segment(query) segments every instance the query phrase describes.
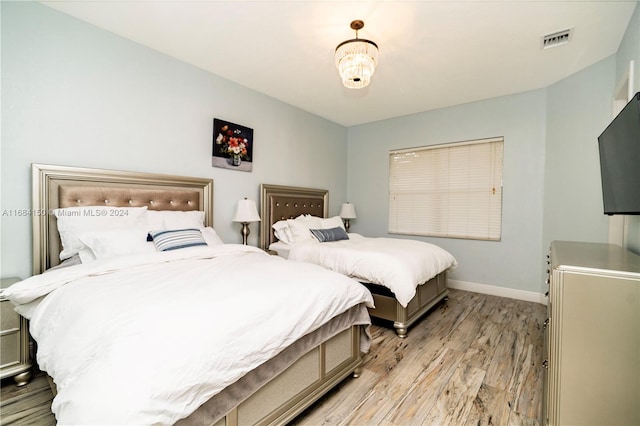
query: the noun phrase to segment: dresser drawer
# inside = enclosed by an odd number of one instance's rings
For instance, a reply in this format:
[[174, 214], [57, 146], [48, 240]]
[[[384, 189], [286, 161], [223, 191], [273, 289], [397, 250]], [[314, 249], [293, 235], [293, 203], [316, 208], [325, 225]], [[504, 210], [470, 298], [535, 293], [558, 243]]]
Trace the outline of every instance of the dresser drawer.
[[[13, 377], [17, 386], [21, 386], [27, 384], [31, 376], [30, 343], [28, 328], [28, 321], [15, 312], [13, 304], [7, 300], [0, 300], [0, 378]], [[16, 277], [10, 278], [2, 278], [0, 282], [0, 287], [4, 289], [21, 280]]]
[[18, 314], [14, 311], [14, 307], [12, 303], [8, 301], [2, 301], [0, 304], [0, 330], [5, 331], [10, 330], [19, 329], [20, 325], [20, 318]]
[[0, 337], [0, 369], [2, 369], [20, 363], [20, 331], [16, 330], [15, 332], [3, 333]]

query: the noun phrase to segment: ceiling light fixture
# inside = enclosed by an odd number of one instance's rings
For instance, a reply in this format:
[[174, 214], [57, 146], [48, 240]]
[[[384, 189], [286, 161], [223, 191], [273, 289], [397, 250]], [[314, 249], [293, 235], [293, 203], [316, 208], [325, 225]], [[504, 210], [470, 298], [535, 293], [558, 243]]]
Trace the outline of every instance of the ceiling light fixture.
[[369, 40], [363, 39], [358, 39], [358, 31], [364, 27], [364, 22], [361, 20], [355, 20], [351, 22], [350, 27], [356, 31], [356, 38], [344, 41], [337, 46], [335, 50], [335, 62], [345, 87], [355, 89], [363, 88], [368, 85], [377, 65], [378, 59], [378, 48], [377, 44]]

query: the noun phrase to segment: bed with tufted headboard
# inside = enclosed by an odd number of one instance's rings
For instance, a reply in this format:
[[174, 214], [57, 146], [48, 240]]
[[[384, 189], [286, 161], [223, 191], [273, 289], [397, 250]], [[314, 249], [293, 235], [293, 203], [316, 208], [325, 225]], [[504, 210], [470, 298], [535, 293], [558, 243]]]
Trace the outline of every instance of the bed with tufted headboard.
[[34, 213], [32, 221], [33, 235], [33, 273], [38, 274], [60, 263], [61, 244], [55, 217], [51, 212], [60, 208], [91, 206], [122, 207], [146, 207], [150, 210], [167, 211], [190, 211], [199, 210], [204, 212], [206, 226], [213, 226], [213, 181], [208, 179], [167, 175], [50, 165], [32, 164], [32, 204]]
[[[277, 222], [308, 214], [324, 218], [328, 217], [328, 190], [289, 186], [261, 184], [261, 224], [260, 247], [266, 250], [280, 242], [274, 232], [273, 225]], [[372, 293], [375, 303], [375, 308], [370, 308], [369, 312], [372, 317], [391, 322], [399, 337], [406, 337], [408, 328], [438, 303], [446, 298], [448, 294], [447, 285], [447, 267], [432, 278], [425, 282], [417, 283], [415, 296], [404, 307], [398, 300], [395, 294], [386, 287], [377, 283], [367, 282], [355, 277], [365, 285]]]
[[328, 190], [276, 185], [261, 184], [261, 218], [260, 247], [264, 250], [269, 250], [269, 246], [274, 243], [279, 242], [272, 227], [277, 221], [288, 219], [292, 219], [300, 215], [307, 214], [314, 216], [325, 218], [328, 214]]
[[[358, 377], [362, 360], [362, 353], [368, 349], [367, 314], [365, 303], [361, 302], [323, 322], [318, 329], [300, 337], [281, 351], [211, 397], [186, 417], [176, 421], [180, 425], [195, 425], [280, 424], [288, 422], [350, 374]], [[8, 294], [11, 301], [28, 313], [30, 303], [42, 304], [52, 295], [72, 286], [77, 277], [69, 271], [80, 268], [91, 268], [91, 264], [60, 265], [61, 240], [53, 210], [80, 207], [145, 207], [149, 210], [183, 212], [204, 212], [204, 227], [213, 226], [213, 179], [109, 170], [32, 164], [33, 238], [33, 280], [59, 275], [69, 284], [54, 283], [58, 288], [34, 301], [20, 306], [20, 289]], [[207, 341], [217, 328], [236, 329], [251, 315], [251, 310], [227, 318], [227, 323], [207, 323], [208, 314], [205, 310], [202, 318], [194, 321], [181, 317], [170, 320], [179, 311], [149, 305], [140, 310], [158, 310], [157, 328], [166, 323], [174, 334], [163, 338], [165, 347], [169, 349], [183, 340], [183, 334], [196, 335], [198, 340]], [[214, 248], [223, 250], [225, 263], [232, 263], [236, 253], [245, 262], [268, 263], [283, 275], [292, 274], [289, 264], [254, 248], [235, 244], [222, 244]], [[107, 373], [115, 377], [121, 376], [122, 393], [134, 392], [140, 383], [126, 369]], [[99, 351], [123, 350], [134, 352], [134, 340], [131, 348], [112, 346], [107, 337], [98, 337], [98, 344], [105, 347]], [[122, 292], [122, 306], [115, 306], [114, 311], [126, 310], [137, 286], [133, 285], [131, 294]], [[195, 351], [195, 346], [189, 344], [175, 353], [179, 356]], [[233, 347], [240, 345], [242, 336], [226, 340]], [[112, 273], [111, 269], [94, 274], [92, 279], [104, 277]], [[175, 293], [169, 307], [183, 299], [181, 293]], [[121, 260], [127, 263], [141, 254], [133, 253]], [[132, 267], [140, 269], [151, 268], [145, 263], [136, 264]], [[261, 279], [258, 287], [268, 286], [272, 281]], [[40, 340], [47, 337], [38, 335], [38, 358], [40, 362]], [[169, 374], [161, 369], [155, 374], [161, 378]], [[73, 359], [77, 355], [72, 348], [65, 348]], [[195, 290], [207, 284], [206, 275]], [[220, 305], [213, 305], [209, 310], [221, 310]], [[260, 305], [269, 304], [269, 300], [261, 298]], [[96, 401], [99, 406], [113, 401]], [[176, 389], [177, 395], [185, 394], [184, 390]], [[57, 393], [53, 374], [52, 389]], [[49, 350], [44, 355], [47, 359], [53, 351]], [[196, 367], [190, 365], [185, 375]], [[196, 393], [191, 399], [203, 398]], [[121, 322], [126, 331], [129, 324]], [[283, 304], [281, 298], [273, 304]], [[178, 327], [172, 325], [189, 321]], [[75, 337], [76, 344], [84, 342]], [[247, 308], [252, 303], [246, 298]], [[50, 301], [44, 309], [55, 303]], [[86, 309], [94, 310], [89, 304]], [[200, 333], [197, 327], [204, 327]]]

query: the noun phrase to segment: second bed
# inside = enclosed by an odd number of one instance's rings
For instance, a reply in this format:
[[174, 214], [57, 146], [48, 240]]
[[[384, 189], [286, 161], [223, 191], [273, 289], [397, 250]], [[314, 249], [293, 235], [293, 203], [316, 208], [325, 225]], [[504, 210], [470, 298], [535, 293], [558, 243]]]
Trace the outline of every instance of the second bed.
[[[372, 317], [392, 322], [398, 336], [406, 338], [408, 328], [438, 303], [447, 297], [447, 271], [457, 265], [455, 258], [449, 253], [438, 246], [413, 240], [390, 238], [368, 238], [355, 234], [348, 234], [348, 240], [341, 240], [318, 244], [310, 232], [309, 244], [299, 243], [300, 237], [294, 245], [281, 242], [273, 229], [286, 224], [296, 227], [285, 230], [296, 232], [299, 223], [304, 223], [298, 236], [303, 235], [306, 226], [328, 228], [343, 226], [337, 217], [328, 219], [328, 190], [288, 186], [261, 184], [261, 224], [260, 247], [284, 257], [315, 263], [361, 281], [373, 294], [375, 306], [368, 311]], [[363, 264], [368, 264], [366, 272], [361, 269]], [[411, 283], [399, 282], [409, 280], [410, 275], [413, 279]]]

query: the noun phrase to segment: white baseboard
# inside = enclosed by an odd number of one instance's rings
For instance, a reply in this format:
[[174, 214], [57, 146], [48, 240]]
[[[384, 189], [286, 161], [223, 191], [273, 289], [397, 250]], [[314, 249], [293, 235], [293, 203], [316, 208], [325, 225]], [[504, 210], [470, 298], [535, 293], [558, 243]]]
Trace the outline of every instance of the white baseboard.
[[526, 301], [547, 305], [547, 298], [544, 294], [529, 291], [513, 289], [509, 288], [477, 283], [456, 280], [448, 279], [446, 284], [449, 288], [497, 296]]

